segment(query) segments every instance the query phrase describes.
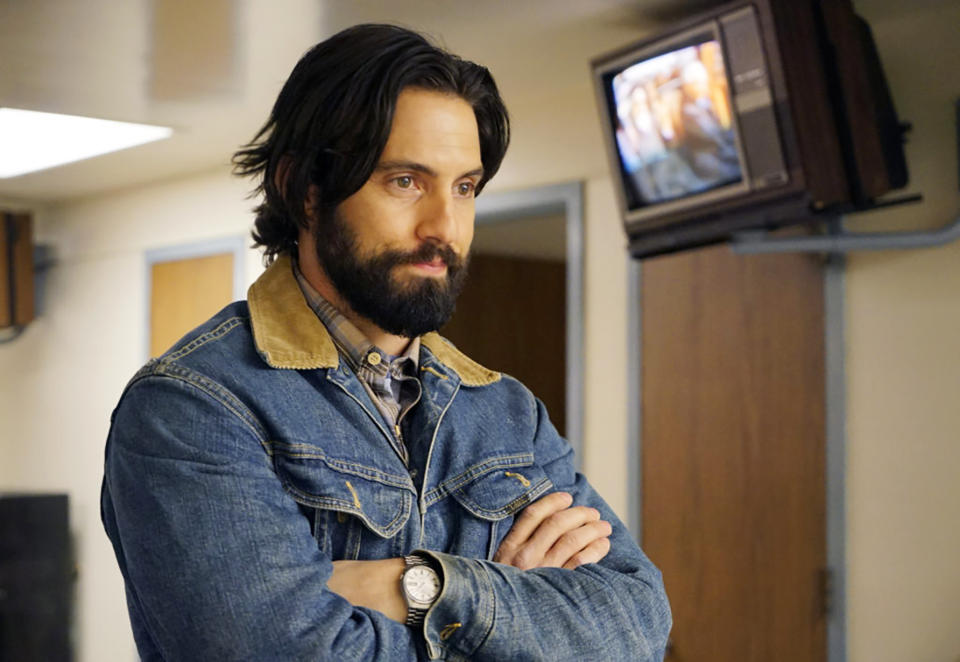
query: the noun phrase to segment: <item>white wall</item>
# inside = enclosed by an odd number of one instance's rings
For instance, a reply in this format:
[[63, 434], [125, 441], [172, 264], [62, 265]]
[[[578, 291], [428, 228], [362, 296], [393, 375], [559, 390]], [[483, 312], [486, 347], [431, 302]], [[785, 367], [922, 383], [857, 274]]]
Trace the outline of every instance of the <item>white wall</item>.
[[[893, 662], [903, 660], [955, 662], [960, 658], [960, 477], [960, 242], [939, 249], [855, 254], [848, 261], [846, 285], [848, 413], [848, 639], [850, 662]], [[960, 97], [960, 3], [927, 10], [903, 9], [898, 16], [872, 22], [900, 117], [915, 123], [907, 147], [912, 189], [925, 194], [924, 203], [864, 216], [855, 228], [914, 229], [941, 226], [960, 214], [956, 129], [953, 103]]]
[[623, 233], [612, 182], [607, 177], [587, 180], [585, 188], [584, 297], [584, 425], [583, 470], [594, 486], [623, 520], [628, 517], [633, 504], [628, 504], [627, 429], [627, 408], [633, 404], [626, 401], [628, 343], [627, 277], [628, 261]]

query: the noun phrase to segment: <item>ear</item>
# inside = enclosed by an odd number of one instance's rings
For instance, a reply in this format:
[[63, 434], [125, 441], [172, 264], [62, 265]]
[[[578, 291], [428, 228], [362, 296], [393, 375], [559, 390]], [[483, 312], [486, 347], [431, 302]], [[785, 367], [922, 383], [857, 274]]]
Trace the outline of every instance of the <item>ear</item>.
[[301, 265], [314, 259], [314, 250], [309, 250], [305, 251], [305, 247], [311, 247], [314, 245], [312, 236], [316, 222], [316, 217], [314, 213], [317, 205], [318, 190], [316, 186], [312, 185], [308, 189], [307, 195], [303, 203], [304, 215], [306, 222], [306, 226], [298, 224], [297, 252]]
[[304, 214], [311, 226], [315, 221], [315, 213], [319, 203], [319, 188], [315, 185], [311, 184], [308, 188], [306, 197], [304, 201]]

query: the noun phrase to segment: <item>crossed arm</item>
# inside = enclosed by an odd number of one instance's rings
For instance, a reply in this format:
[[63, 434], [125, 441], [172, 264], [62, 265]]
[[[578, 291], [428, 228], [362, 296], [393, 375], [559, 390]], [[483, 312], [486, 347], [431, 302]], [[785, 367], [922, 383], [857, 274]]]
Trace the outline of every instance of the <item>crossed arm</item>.
[[[609, 552], [612, 529], [610, 523], [600, 519], [600, 512], [593, 508], [573, 505], [573, 497], [567, 492], [554, 492], [543, 497], [523, 510], [498, 548], [493, 560], [524, 570], [541, 567], [567, 568], [571, 570], [583, 564], [599, 562]], [[333, 572], [327, 583], [329, 589], [345, 598], [354, 605], [374, 609], [401, 623], [405, 621], [407, 608], [401, 593], [399, 578], [405, 566], [402, 557], [371, 561], [334, 561]]]

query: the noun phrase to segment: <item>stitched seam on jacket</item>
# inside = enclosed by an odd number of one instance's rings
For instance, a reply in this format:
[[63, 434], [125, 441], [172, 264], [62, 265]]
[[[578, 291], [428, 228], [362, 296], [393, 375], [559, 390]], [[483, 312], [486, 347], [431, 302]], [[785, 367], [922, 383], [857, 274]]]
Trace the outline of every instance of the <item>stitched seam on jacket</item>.
[[175, 361], [191, 353], [208, 342], [219, 339], [233, 329], [244, 322], [246, 318], [240, 317], [231, 317], [223, 322], [213, 330], [199, 336], [175, 352], [159, 358], [157, 362], [164, 363]]
[[149, 371], [144, 367], [127, 387], [129, 389], [136, 382], [152, 377], [167, 377], [191, 386], [210, 396], [244, 423], [256, 436], [260, 444], [266, 448], [267, 433], [257, 417], [237, 398], [227, 389], [220, 384], [202, 375], [180, 365], [164, 361], [148, 364]]
[[534, 461], [534, 455], [530, 453], [524, 453], [502, 456], [498, 456], [472, 466], [456, 476], [445, 481], [429, 492], [426, 496], [425, 501], [427, 505], [431, 505], [452, 494], [455, 490], [476, 479], [498, 469], [531, 466]]
[[[271, 441], [267, 443], [267, 451], [270, 456], [279, 455], [294, 459], [311, 459], [321, 461], [331, 469], [340, 473], [353, 475], [379, 483], [402, 488], [412, 488], [408, 475], [390, 474], [370, 466], [329, 457], [312, 446], [304, 444], [291, 444], [283, 442]], [[286, 448], [298, 448], [311, 449], [298, 452], [287, 452]]]
[[365, 522], [370, 529], [385, 538], [389, 537], [397, 532], [390, 530], [398, 524], [402, 524], [408, 517], [411, 511], [410, 504], [411, 499], [402, 499], [402, 505], [398, 514], [387, 524], [381, 525], [370, 520], [366, 513], [348, 501], [334, 497], [320, 497], [308, 494], [284, 482], [284, 487], [298, 503], [309, 506], [318, 507], [326, 506], [339, 512], [347, 512], [353, 514]]
[[486, 515], [491, 518], [498, 519], [514, 514], [521, 508], [527, 505], [547, 491], [553, 485], [549, 478], [545, 477], [531, 488], [499, 509], [495, 510], [489, 510], [481, 507], [470, 499], [469, 504], [464, 504], [462, 500], [457, 499], [464, 507], [480, 516]]

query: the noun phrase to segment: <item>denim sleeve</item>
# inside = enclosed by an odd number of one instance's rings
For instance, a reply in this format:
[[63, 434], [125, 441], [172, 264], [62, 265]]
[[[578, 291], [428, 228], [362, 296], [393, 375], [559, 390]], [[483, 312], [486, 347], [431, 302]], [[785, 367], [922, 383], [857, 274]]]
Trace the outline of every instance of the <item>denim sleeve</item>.
[[423, 644], [407, 627], [376, 611], [357, 607], [325, 588], [333, 565], [319, 550], [307, 520], [280, 485], [261, 444], [267, 439], [256, 418], [222, 388], [201, 379], [150, 376], [134, 382], [121, 399], [107, 443], [102, 515], [127, 585], [128, 602], [138, 646], [144, 659], [180, 660], [335, 661], [351, 660], [390, 661], [427, 659]]
[[575, 504], [596, 508], [613, 527], [610, 552], [600, 563], [583, 565], [575, 569], [541, 568], [523, 571], [508, 565], [427, 551], [442, 567], [445, 588], [424, 622], [429, 655], [455, 661], [550, 660], [554, 662], [608, 662], [612, 660], [647, 662], [662, 660], [672, 620], [660, 573], [636, 544], [626, 527], [572, 465], [572, 450], [548, 421], [542, 404], [537, 401], [536, 459], [545, 469], [557, 491], [571, 492]]

